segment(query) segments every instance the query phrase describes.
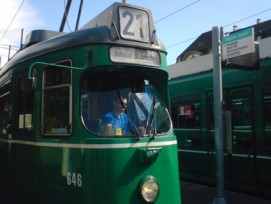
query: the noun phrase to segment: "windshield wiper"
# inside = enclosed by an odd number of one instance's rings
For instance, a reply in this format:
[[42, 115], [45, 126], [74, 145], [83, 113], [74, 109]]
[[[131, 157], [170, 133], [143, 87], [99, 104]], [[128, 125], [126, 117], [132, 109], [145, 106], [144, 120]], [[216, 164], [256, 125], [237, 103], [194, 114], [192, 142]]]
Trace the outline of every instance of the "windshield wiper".
[[[132, 126], [131, 129], [134, 133], [134, 130], [139, 140], [141, 139], [141, 137], [139, 131], [131, 118], [130, 112], [128, 110], [125, 104], [123, 102], [123, 106], [125, 110], [125, 111], [127, 114], [129, 122]], [[120, 94], [120, 92], [117, 88], [117, 94], [120, 100], [121, 102], [122, 100], [122, 98]]]
[[[157, 112], [156, 103], [157, 102], [155, 96], [154, 96], [151, 108], [151, 113], [148, 117], [148, 119], [146, 125], [147, 130], [145, 130], [149, 133], [148, 134], [150, 138], [150, 134], [152, 131], [152, 138], [155, 138], [156, 133], [157, 135], [156, 120], [156, 110]], [[153, 124], [154, 122], [154, 126], [152, 129]]]
[[158, 108], [154, 107], [153, 112], [153, 118], [152, 123], [154, 123], [153, 134], [152, 138], [154, 139], [157, 134], [156, 118], [157, 109]]

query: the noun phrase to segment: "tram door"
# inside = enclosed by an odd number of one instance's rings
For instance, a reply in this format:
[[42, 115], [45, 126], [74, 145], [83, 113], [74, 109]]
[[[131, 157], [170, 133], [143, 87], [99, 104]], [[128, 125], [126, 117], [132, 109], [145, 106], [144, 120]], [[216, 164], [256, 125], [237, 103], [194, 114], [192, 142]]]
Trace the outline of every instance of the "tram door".
[[232, 138], [226, 141], [232, 141], [231, 148], [231, 152], [227, 156], [228, 167], [229, 179], [233, 182], [247, 184], [255, 184], [255, 157], [254, 148], [253, 119], [253, 112], [252, 93], [252, 89], [248, 88], [243, 88], [239, 89], [233, 89], [228, 91], [226, 99], [224, 100], [226, 103], [226, 108], [228, 108], [231, 114], [231, 135], [227, 136]]
[[[225, 180], [236, 183], [245, 184], [255, 184], [255, 160], [254, 147], [253, 124], [253, 115], [252, 90], [249, 88], [242, 88], [238, 89], [223, 90], [223, 109], [226, 116], [223, 127], [228, 127], [224, 129], [224, 142], [225, 150], [224, 154]], [[215, 178], [215, 138], [214, 123], [213, 94], [209, 93], [207, 96], [207, 126], [208, 146], [209, 168], [209, 178]]]

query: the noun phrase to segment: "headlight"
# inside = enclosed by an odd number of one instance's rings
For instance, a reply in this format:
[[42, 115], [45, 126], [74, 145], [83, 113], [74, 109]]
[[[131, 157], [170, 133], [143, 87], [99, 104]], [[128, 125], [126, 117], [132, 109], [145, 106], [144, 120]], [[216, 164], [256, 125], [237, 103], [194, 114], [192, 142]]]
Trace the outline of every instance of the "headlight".
[[154, 203], [157, 198], [159, 194], [160, 188], [158, 183], [155, 177], [151, 176], [146, 176], [141, 182], [139, 186], [140, 197], [141, 196], [145, 202], [150, 203]]

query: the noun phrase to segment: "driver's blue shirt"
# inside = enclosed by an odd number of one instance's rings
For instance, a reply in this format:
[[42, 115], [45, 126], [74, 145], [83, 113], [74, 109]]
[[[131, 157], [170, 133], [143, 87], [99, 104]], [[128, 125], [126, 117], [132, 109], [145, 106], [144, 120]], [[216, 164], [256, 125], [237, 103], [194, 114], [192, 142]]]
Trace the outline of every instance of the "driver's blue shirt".
[[102, 124], [106, 125], [110, 124], [111, 126], [112, 124], [113, 134], [119, 136], [126, 135], [132, 133], [130, 132], [129, 121], [128, 116], [124, 113], [122, 112], [118, 118], [114, 112], [114, 111], [107, 113], [102, 121]]

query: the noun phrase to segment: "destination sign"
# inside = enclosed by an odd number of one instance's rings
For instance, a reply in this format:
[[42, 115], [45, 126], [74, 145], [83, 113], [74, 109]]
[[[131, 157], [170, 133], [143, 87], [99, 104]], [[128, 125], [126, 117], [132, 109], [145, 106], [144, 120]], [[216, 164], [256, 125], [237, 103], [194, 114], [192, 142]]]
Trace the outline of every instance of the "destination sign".
[[144, 10], [141, 10], [133, 8], [123, 6], [119, 8], [120, 22], [120, 31], [121, 37], [128, 40], [132, 40], [146, 42], [150, 42], [150, 36], [149, 17], [148, 12]]
[[154, 66], [160, 66], [161, 62], [160, 56], [159, 52], [150, 50], [139, 49], [135, 48], [121, 47], [111, 47], [110, 50], [110, 57], [113, 62], [127, 63], [138, 64]]
[[249, 54], [255, 52], [254, 39], [254, 30], [253, 28], [249, 28], [232, 34], [228, 36], [223, 37], [222, 42], [223, 56], [223, 60], [233, 58], [244, 55]]

